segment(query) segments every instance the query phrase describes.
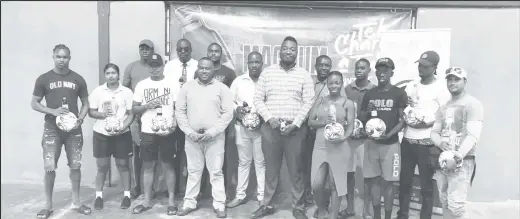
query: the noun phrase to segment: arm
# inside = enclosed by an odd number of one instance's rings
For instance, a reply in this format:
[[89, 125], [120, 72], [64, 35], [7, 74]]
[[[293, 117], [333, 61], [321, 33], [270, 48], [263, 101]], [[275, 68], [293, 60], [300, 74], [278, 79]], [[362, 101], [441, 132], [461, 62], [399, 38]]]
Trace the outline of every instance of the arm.
[[345, 133], [345, 137], [350, 137], [352, 134], [354, 129], [355, 121], [355, 114], [356, 114], [355, 110], [354, 102], [350, 100], [347, 100], [346, 105], [347, 119], [346, 117], [347, 125]]
[[306, 77], [305, 83], [304, 81], [302, 95], [303, 104], [299, 112], [297, 117], [295, 118], [294, 123], [299, 129], [306, 118], [309, 112], [309, 111], [314, 103], [315, 97], [314, 84], [310, 74]]
[[398, 96], [396, 99], [398, 110], [399, 116], [398, 114], [399, 120], [399, 121], [386, 135], [389, 137], [396, 135], [403, 129], [406, 124], [404, 118], [404, 110], [408, 105], [408, 98], [407, 93], [403, 90], [399, 89], [398, 92]]
[[323, 99], [322, 97], [320, 98], [319, 98], [311, 109], [309, 115], [308, 126], [315, 129], [322, 128], [320, 127], [325, 127], [327, 122], [325, 121], [321, 121], [317, 120], [317, 109]]
[[433, 125], [430, 137], [431, 141], [433, 142], [435, 146], [439, 147], [443, 141], [442, 140], [441, 134], [442, 124], [442, 115], [441, 117], [442, 111], [441, 113], [442, 109], [441, 107], [436, 113], [434, 125]]
[[141, 88], [141, 84], [139, 82], [136, 86], [133, 98], [132, 111], [134, 115], [141, 115], [148, 109], [148, 105], [151, 105], [149, 104], [142, 104], [142, 103], [144, 100], [143, 94], [144, 90]]
[[124, 72], [123, 80], [122, 85], [128, 88], [132, 89], [132, 85], [131, 87], [132, 81], [131, 75], [132, 67], [132, 63], [130, 63], [126, 68]]
[[358, 118], [363, 124], [366, 124], [370, 116], [370, 113], [367, 108], [368, 108], [369, 98], [366, 92], [363, 96], [361, 104], [362, 105], [357, 107], [359, 107]]
[[228, 87], [223, 87], [221, 92], [222, 94], [222, 99], [221, 104], [222, 114], [220, 118], [216, 121], [214, 126], [206, 131], [209, 133], [212, 137], [216, 137], [216, 136], [224, 131], [230, 123], [233, 118], [233, 97]]
[[36, 111], [44, 114], [48, 114], [56, 116], [58, 116], [58, 115], [54, 110], [47, 107], [42, 104], [41, 103], [45, 94], [45, 85], [44, 85], [39, 77], [36, 81], [35, 83], [32, 100], [31, 101], [31, 108]]
[[272, 114], [269, 111], [265, 103], [267, 91], [267, 83], [265, 76], [266, 73], [264, 72], [265, 73], [261, 74], [257, 82], [256, 88], [254, 96], [254, 104], [257, 111], [262, 117], [266, 122], [273, 118]]
[[89, 101], [88, 96], [89, 96], [86, 82], [85, 81], [82, 77], [81, 80], [79, 82], [80, 87], [79, 88], [79, 95], [82, 105], [80, 111], [78, 115], [78, 119], [83, 120], [87, 115], [89, 111]]
[[233, 81], [232, 85], [231, 83], [230, 91], [232, 95], [233, 103], [233, 108], [236, 112], [237, 107], [240, 106], [237, 97], [237, 82]]
[[470, 105], [467, 109], [467, 116], [468, 120], [466, 125], [467, 133], [466, 137], [463, 140], [458, 151], [463, 159], [466, 155], [472, 150], [479, 140], [482, 128], [483, 122], [483, 108], [480, 102], [476, 101]]
[[131, 125], [132, 122], [134, 121], [135, 117], [134, 113], [132, 112], [133, 104], [133, 95], [130, 90], [126, 96], [125, 95], [126, 111], [127, 118], [123, 121], [123, 126], [122, 124], [123, 129], [121, 130], [124, 130]]
[[175, 103], [175, 113], [178, 126], [185, 134], [187, 136], [188, 136], [196, 132], [190, 127], [187, 115], [187, 95], [186, 84], [179, 92], [179, 94]]
[[99, 101], [98, 93], [98, 89], [96, 88], [91, 94], [89, 97], [89, 105], [90, 103], [89, 109], [90, 107], [88, 115], [92, 118], [100, 120], [104, 119], [107, 117], [105, 113], [106, 112], [100, 112], [98, 111], [99, 107], [98, 105]]

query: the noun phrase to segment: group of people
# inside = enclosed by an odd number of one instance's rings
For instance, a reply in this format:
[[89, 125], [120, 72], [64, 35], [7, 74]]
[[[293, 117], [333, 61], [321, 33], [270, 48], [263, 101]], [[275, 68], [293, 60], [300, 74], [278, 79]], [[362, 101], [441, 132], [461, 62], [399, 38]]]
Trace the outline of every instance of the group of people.
[[[287, 36], [281, 44], [279, 63], [264, 68], [262, 54], [256, 51], [249, 54], [247, 59], [248, 73], [237, 77], [234, 71], [221, 63], [222, 47], [216, 43], [208, 45], [207, 56], [197, 61], [191, 57], [192, 48], [189, 40], [181, 39], [176, 43], [177, 58], [164, 64], [162, 57], [154, 52], [154, 43], [143, 39], [138, 46], [141, 59], [128, 65], [121, 84], [119, 67], [111, 63], [104, 67], [105, 83], [97, 87], [89, 95], [84, 77], [68, 68], [71, 57], [70, 49], [61, 43], [53, 49], [54, 68], [37, 78], [31, 104], [33, 109], [46, 115], [42, 141], [45, 175], [44, 181], [46, 200], [45, 207], [37, 214], [38, 218], [47, 218], [53, 213], [52, 196], [58, 159], [64, 144], [69, 166], [73, 201], [71, 208], [82, 214], [88, 215], [92, 212], [91, 208], [81, 203], [79, 196], [83, 139], [82, 124], [87, 115], [96, 120], [93, 127], [93, 152], [97, 165], [95, 210], [103, 210], [103, 188], [110, 165], [110, 157], [114, 156], [123, 189], [121, 208], [126, 209], [131, 206], [131, 200], [141, 194], [141, 174], [142, 170], [144, 201], [132, 209], [132, 213], [139, 214], [152, 208], [157, 160], [162, 168], [168, 191], [167, 215], [185, 216], [196, 210], [205, 166], [208, 174], [216, 217], [227, 218], [227, 209], [239, 206], [247, 202], [246, 193], [252, 163], [256, 171], [258, 209], [253, 212], [251, 218], [261, 218], [275, 213], [273, 200], [279, 181], [282, 162], [284, 155], [291, 183], [293, 217], [306, 218], [305, 206], [312, 198], [318, 207], [314, 214], [315, 218], [345, 218], [354, 216], [355, 171], [357, 166], [362, 166], [364, 181], [364, 218], [381, 219], [381, 196], [384, 200], [384, 219], [391, 218], [394, 195], [393, 182], [400, 181], [398, 219], [408, 218], [410, 194], [415, 167], [419, 168], [422, 200], [421, 219], [431, 218], [433, 205], [433, 185], [435, 176], [445, 217], [468, 218], [464, 205], [475, 167], [475, 148], [482, 128], [483, 112], [481, 103], [465, 91], [468, 75], [464, 69], [456, 67], [446, 69], [446, 81], [436, 76], [439, 54], [433, 51], [424, 52], [418, 61], [419, 80], [413, 81], [404, 89], [392, 85], [391, 80], [396, 66], [388, 56], [375, 62], [376, 86], [368, 79], [372, 64], [366, 59], [359, 59], [355, 65], [355, 81], [345, 86], [342, 72], [331, 70], [333, 63], [327, 55], [317, 57], [315, 66], [317, 73], [316, 82], [308, 71], [297, 66], [298, 44], [296, 38]], [[231, 199], [227, 197], [223, 170], [227, 141], [235, 141], [238, 153], [236, 196]], [[364, 125], [373, 117], [384, 121], [386, 129], [381, 136], [359, 135], [357, 121]], [[436, 152], [453, 151], [458, 167], [454, 170], [446, 170], [435, 166]], [[408, 106], [417, 108], [435, 120], [407, 123], [405, 110]], [[69, 112], [77, 117], [73, 130], [62, 131], [56, 123], [56, 118]], [[265, 122], [257, 129], [246, 128], [240, 121], [249, 112], [257, 113]], [[334, 122], [344, 125], [344, 134], [332, 140], [325, 137], [326, 127]], [[185, 200], [178, 208], [175, 203], [176, 183]], [[107, 128], [111, 118], [118, 118], [119, 128]], [[340, 212], [341, 196], [346, 196], [347, 208]], [[133, 166], [131, 175], [130, 159], [133, 155]], [[404, 131], [402, 141], [397, 135]], [[176, 180], [185, 176], [187, 181]], [[132, 190], [132, 174], [135, 186]], [[79, 110], [78, 97], [82, 102]], [[46, 106], [40, 102], [45, 98]]]

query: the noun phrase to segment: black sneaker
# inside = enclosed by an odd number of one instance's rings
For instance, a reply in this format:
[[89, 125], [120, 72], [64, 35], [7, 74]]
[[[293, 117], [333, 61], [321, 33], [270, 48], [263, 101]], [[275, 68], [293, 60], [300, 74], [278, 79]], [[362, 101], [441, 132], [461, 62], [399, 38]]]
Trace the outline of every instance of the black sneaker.
[[131, 201], [129, 197], [125, 196], [124, 196], [121, 203], [121, 209], [128, 209], [131, 205]]
[[102, 210], [103, 208], [104, 203], [102, 198], [101, 197], [97, 197], [95, 200], [94, 207], [96, 210]]
[[262, 205], [254, 212], [251, 218], [253, 219], [257, 219], [270, 215], [274, 214], [274, 208], [272, 206], [268, 206]]

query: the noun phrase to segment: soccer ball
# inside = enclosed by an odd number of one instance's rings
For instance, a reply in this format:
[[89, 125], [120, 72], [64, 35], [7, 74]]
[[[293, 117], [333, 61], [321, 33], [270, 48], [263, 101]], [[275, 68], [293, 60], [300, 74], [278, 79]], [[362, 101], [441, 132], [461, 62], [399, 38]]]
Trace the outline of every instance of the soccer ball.
[[262, 122], [262, 120], [259, 114], [257, 113], [246, 113], [242, 119], [242, 122], [243, 126], [250, 130], [255, 130], [259, 128]]
[[365, 130], [367, 135], [370, 137], [374, 138], [378, 138], [382, 136], [386, 131], [386, 125], [383, 120], [382, 120], [378, 118], [371, 118], [366, 124]]
[[119, 132], [120, 131], [121, 131], [123, 123], [121, 119], [115, 116], [110, 116], [105, 119], [105, 125], [104, 129], [110, 134], [114, 134]]
[[76, 126], [77, 122], [77, 117], [71, 112], [69, 112], [67, 113], [56, 117], [56, 124], [60, 130], [67, 132], [69, 132]]
[[173, 118], [167, 118], [163, 116], [157, 116], [152, 119], [152, 125], [151, 129], [158, 135], [165, 136], [170, 134], [173, 132], [174, 126]]
[[426, 108], [422, 108], [407, 106], [404, 111], [405, 116], [405, 120], [408, 125], [415, 125], [421, 122], [429, 123], [434, 121], [435, 120], [434, 115], [434, 111], [433, 113], [431, 109], [429, 111], [430, 107]]
[[333, 122], [326, 125], [324, 129], [324, 136], [326, 140], [332, 140], [337, 139], [343, 136], [345, 131], [344, 128], [342, 124], [337, 122]]
[[455, 157], [455, 154], [452, 152], [454, 151], [445, 151], [441, 153], [439, 157], [439, 164], [442, 170], [453, 170], [455, 169], [463, 163], [457, 164], [457, 163], [454, 157]]
[[354, 129], [353, 134], [352, 133], [353, 138], [361, 138], [365, 136], [367, 136], [366, 135], [363, 124], [359, 119], [355, 119], [354, 125]]

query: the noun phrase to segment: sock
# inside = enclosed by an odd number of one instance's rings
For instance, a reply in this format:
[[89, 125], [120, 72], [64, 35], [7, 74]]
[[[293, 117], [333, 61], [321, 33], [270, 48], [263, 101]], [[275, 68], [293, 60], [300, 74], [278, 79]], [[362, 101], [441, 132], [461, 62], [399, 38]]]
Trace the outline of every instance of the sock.
[[102, 198], [102, 191], [96, 191], [96, 199], [97, 197]]
[[385, 219], [391, 219], [392, 210], [385, 210]]
[[130, 197], [130, 191], [124, 191], [124, 196], [126, 197]]
[[374, 217], [374, 219], [381, 219], [381, 205], [373, 205]]

